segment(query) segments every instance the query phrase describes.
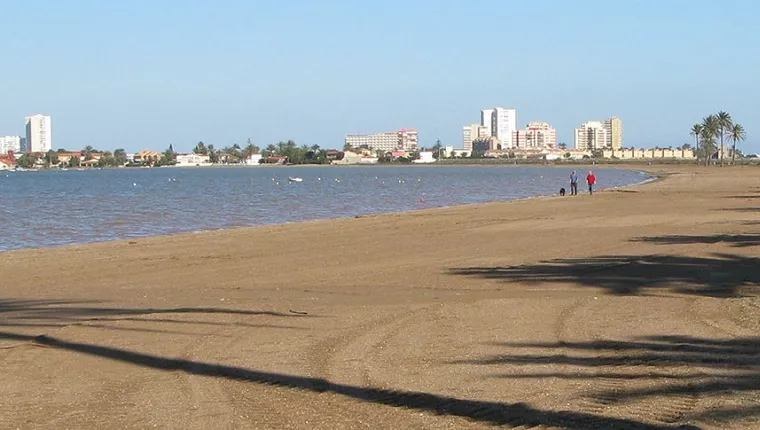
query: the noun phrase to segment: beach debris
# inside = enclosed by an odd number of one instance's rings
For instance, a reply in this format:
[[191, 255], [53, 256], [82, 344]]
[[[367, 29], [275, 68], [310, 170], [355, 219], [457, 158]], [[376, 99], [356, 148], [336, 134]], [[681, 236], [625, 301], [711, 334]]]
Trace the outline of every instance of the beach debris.
[[308, 313], [306, 312], [289, 309], [289, 312], [294, 314], [303, 315], [308, 315]]

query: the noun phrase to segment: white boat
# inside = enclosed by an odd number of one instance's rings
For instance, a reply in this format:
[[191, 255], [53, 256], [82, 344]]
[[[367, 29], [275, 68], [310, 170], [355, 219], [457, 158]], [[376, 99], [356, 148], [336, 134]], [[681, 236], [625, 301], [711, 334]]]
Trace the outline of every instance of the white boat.
[[292, 182], [302, 182], [303, 180], [302, 178], [298, 177], [289, 177], [288, 180]]

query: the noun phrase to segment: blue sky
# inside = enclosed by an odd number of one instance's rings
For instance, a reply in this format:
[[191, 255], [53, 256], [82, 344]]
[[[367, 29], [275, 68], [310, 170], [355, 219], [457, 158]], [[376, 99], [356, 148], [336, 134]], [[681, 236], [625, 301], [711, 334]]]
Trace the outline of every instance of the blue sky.
[[760, 3], [751, 0], [501, 1], [343, 1], [169, 0], [114, 2], [91, 0], [16, 2], [0, 0], [0, 15], [4, 17], [0, 47], [5, 63], [0, 73], [0, 135], [23, 134], [23, 116], [39, 112], [53, 116], [54, 146], [78, 150], [88, 144], [101, 148], [164, 149], [172, 142], [177, 150], [189, 150], [199, 139], [219, 147], [251, 139], [260, 146], [291, 138], [300, 144], [342, 147], [344, 134], [416, 127], [423, 145], [431, 147], [438, 138], [446, 145], [461, 146], [461, 126], [478, 121], [481, 107], [516, 107], [520, 126], [534, 120], [548, 121], [558, 130], [558, 139], [572, 145], [572, 129], [582, 122], [614, 115], [624, 119], [624, 146], [651, 147], [692, 143], [688, 128], [707, 114], [727, 110], [748, 130], [747, 150], [760, 153], [760, 104], [760, 32], [755, 29]]

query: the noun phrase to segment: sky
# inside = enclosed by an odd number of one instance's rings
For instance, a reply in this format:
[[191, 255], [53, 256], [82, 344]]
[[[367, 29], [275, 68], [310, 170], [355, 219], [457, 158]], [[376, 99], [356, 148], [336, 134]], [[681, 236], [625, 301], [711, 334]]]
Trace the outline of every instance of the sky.
[[97, 0], [0, 1], [0, 16], [4, 16], [0, 44], [4, 64], [0, 71], [0, 135], [24, 135], [24, 116], [40, 113], [53, 116], [53, 147], [72, 149], [85, 147], [164, 150], [171, 143], [177, 151], [189, 151], [199, 141], [221, 147], [250, 140], [262, 147], [284, 139], [325, 148], [342, 148], [345, 134], [416, 128], [422, 145], [429, 148], [439, 139], [444, 146], [462, 147], [462, 126], [479, 121], [480, 109], [492, 107], [516, 108], [520, 127], [531, 121], [547, 121], [557, 129], [558, 140], [572, 145], [574, 129], [584, 122], [618, 115], [624, 122], [624, 146], [647, 147], [694, 144], [688, 130], [705, 116], [725, 109], [747, 130], [746, 152], [760, 152], [760, 32], [755, 28], [760, 12], [760, 2], [749, 0], [579, 0], [485, 1], [409, 0], [359, 1], [167, 0], [112, 2]]

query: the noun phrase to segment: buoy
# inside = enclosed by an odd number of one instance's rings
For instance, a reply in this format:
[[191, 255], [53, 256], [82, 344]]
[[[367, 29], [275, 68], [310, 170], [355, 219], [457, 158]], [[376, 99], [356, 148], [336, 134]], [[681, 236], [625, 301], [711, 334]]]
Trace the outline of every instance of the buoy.
[[425, 199], [422, 197], [421, 196], [420, 201], [421, 203], [425, 203]]
[[137, 184], [135, 183], [133, 183], [133, 187], [136, 187]]

